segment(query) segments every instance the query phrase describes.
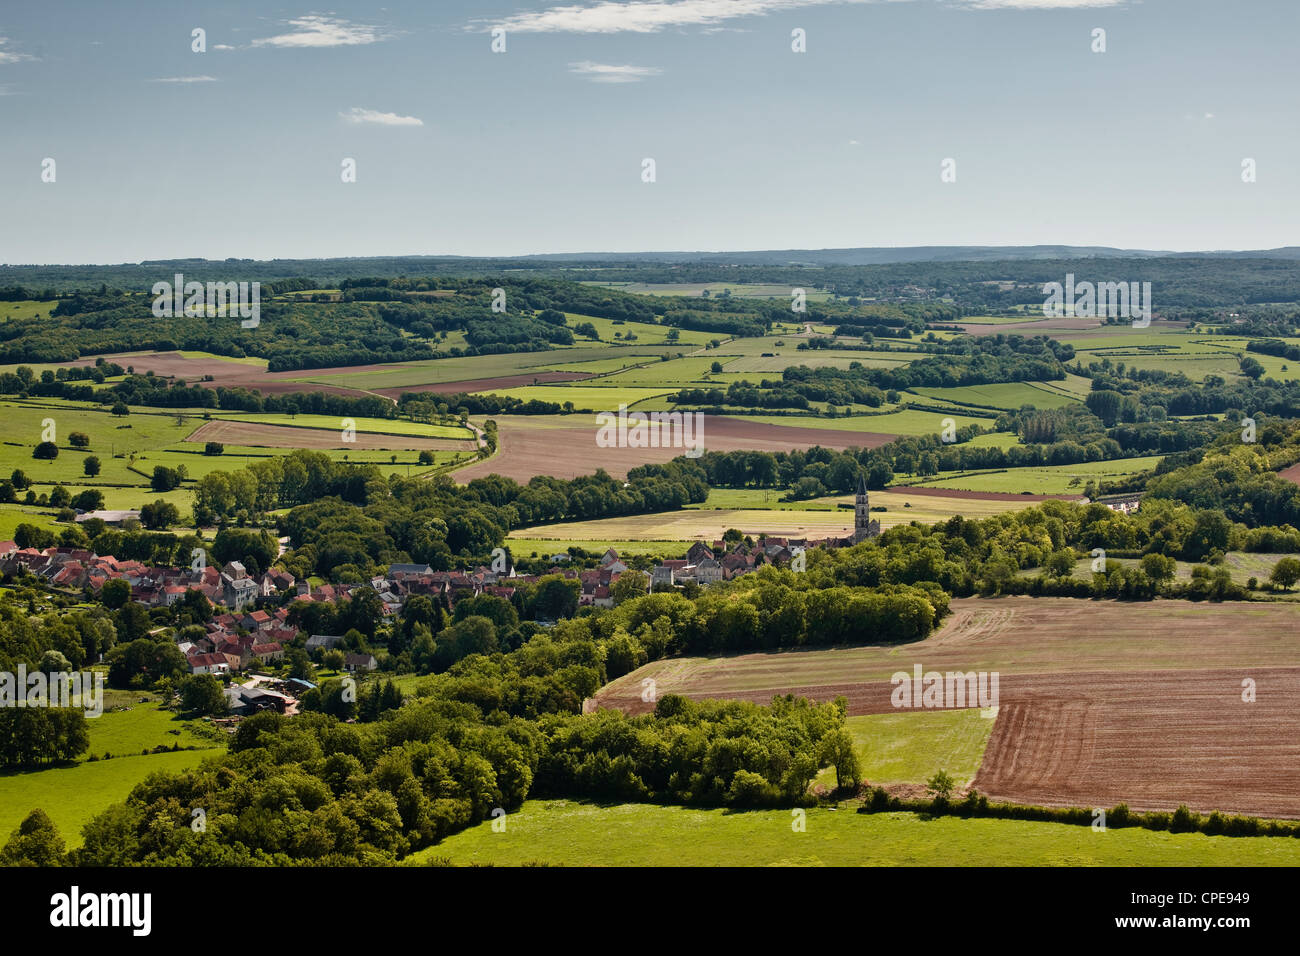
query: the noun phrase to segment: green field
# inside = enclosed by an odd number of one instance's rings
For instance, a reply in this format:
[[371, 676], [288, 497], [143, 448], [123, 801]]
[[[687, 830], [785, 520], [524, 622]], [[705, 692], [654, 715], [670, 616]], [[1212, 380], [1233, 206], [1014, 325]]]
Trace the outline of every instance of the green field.
[[[1086, 364], [1108, 358], [1114, 363], [1137, 368], [1180, 372], [1198, 383], [1207, 374], [1219, 375], [1230, 381], [1240, 377], [1239, 362], [1249, 340], [1241, 337], [1209, 335], [1166, 328], [1140, 330], [1118, 326], [1108, 326], [1096, 331], [1084, 332], [1061, 331], [1052, 333], [1052, 337], [1074, 346], [1077, 360]], [[1289, 363], [1284, 359], [1249, 352], [1264, 366], [1268, 376], [1285, 380], [1300, 379], [1300, 363]]]
[[1017, 468], [979, 473], [954, 474], [949, 476], [940, 475], [936, 480], [918, 479], [911, 483], [929, 487], [986, 492], [1045, 494], [1080, 494], [1089, 480], [1113, 480], [1152, 470], [1162, 460], [1161, 456], [1144, 457], [1082, 463], [1071, 465]]
[[[842, 536], [853, 530], [853, 509], [787, 508], [775, 503], [767, 507], [701, 507], [641, 515], [556, 523], [516, 529], [507, 538], [548, 543], [547, 548], [577, 543], [590, 549], [603, 548], [614, 542], [677, 542], [682, 553], [692, 540], [715, 540], [732, 527], [752, 536], [764, 533], [775, 536], [821, 538]], [[966, 499], [912, 494], [902, 491], [871, 492], [871, 507], [886, 509], [871, 514], [884, 528], [917, 521], [927, 525], [959, 514], [968, 518], [982, 518], [1035, 505], [1035, 501]], [[734, 495], [739, 502], [747, 496], [762, 497], [763, 490], [720, 492], [724, 497]], [[832, 501], [852, 503], [852, 494], [833, 499], [819, 499], [820, 506]]]
[[365, 389], [398, 388], [525, 374], [540, 371], [560, 363], [572, 363], [590, 360], [655, 361], [663, 354], [675, 355], [679, 351], [689, 351], [692, 346], [632, 343], [627, 346], [585, 342], [577, 345], [544, 352], [527, 352], [407, 362], [365, 371], [344, 371], [328, 374], [320, 370], [306, 371], [291, 380], [296, 382], [325, 384]]
[[[1274, 567], [1281, 558], [1295, 555], [1268, 553], [1227, 552], [1221, 567], [1228, 571], [1233, 582], [1244, 587], [1248, 585], [1250, 578], [1255, 578], [1258, 586], [1267, 581]], [[1077, 580], [1091, 581], [1093, 557], [1082, 557], [1076, 562], [1073, 575]], [[1176, 564], [1175, 581], [1190, 581], [1192, 570], [1199, 563], [1178, 560]], [[1293, 601], [1300, 600], [1300, 588], [1293, 587], [1290, 591], [1280, 591], [1268, 592], [1272, 598]], [[1130, 567], [1140, 566], [1140, 558], [1107, 557], [1107, 563]], [[1021, 572], [1021, 576], [1036, 576], [1041, 569], [1028, 569]]]
[[[462, 440], [472, 440], [474, 436], [470, 430], [459, 425], [425, 424], [404, 419], [360, 418], [352, 418], [357, 433], [394, 435], [406, 437], [439, 438]], [[342, 419], [331, 416], [308, 414], [295, 415], [225, 412], [213, 413], [214, 419], [302, 428], [323, 429], [333, 431], [340, 431]]]
[[[684, 346], [700, 346], [718, 336], [709, 333], [677, 328], [677, 337], [673, 339], [668, 338], [673, 327], [632, 321], [623, 321], [574, 313], [565, 313], [570, 330], [581, 324], [589, 323], [596, 328], [601, 342], [620, 343], [628, 340], [628, 334], [636, 337], [630, 341], [634, 344], [676, 344]], [[575, 334], [575, 343], [581, 345], [590, 343], [590, 339]]]
[[603, 375], [646, 364], [670, 364], [679, 360], [673, 359], [665, 363], [657, 356], [653, 355], [624, 353], [620, 350], [612, 352], [613, 357], [603, 358], [587, 358], [579, 360], [563, 360], [564, 352], [559, 353], [560, 358], [548, 364], [536, 366], [527, 371], [536, 373], [548, 371], [563, 371], [582, 372], [594, 375]]
[[81, 845], [81, 827], [94, 816], [112, 804], [123, 801], [134, 786], [154, 772], [180, 773], [197, 766], [205, 758], [217, 752], [213, 750], [197, 750], [117, 758], [29, 772], [0, 775], [0, 840], [7, 842], [11, 833], [31, 810], [41, 808], [51, 817], [69, 848]]
[[21, 319], [48, 318], [56, 304], [56, 301], [44, 301], [21, 300], [17, 301], [0, 301], [0, 322], [4, 322], [14, 318]]
[[[712, 298], [728, 291], [733, 297], [761, 298], [780, 298], [789, 299], [791, 295], [791, 286], [768, 283], [729, 283], [723, 282], [671, 283], [607, 282], [589, 281], [582, 284], [613, 288], [632, 293], [670, 296], [699, 297], [707, 290]], [[805, 292], [808, 301], [824, 301], [831, 298], [831, 293], [808, 288]]]
[[[129, 456], [162, 449], [183, 440], [199, 423], [193, 418], [177, 426], [174, 414], [146, 413], [133, 409], [130, 415], [120, 418], [111, 415], [107, 408], [38, 402], [0, 401], [0, 415], [5, 420], [4, 441], [0, 446], [0, 471], [6, 476], [15, 468], [21, 468], [35, 481], [51, 482], [83, 478], [82, 459], [92, 454], [100, 458], [103, 467], [97, 482], [136, 484], [141, 482], [141, 476], [129, 471]], [[59, 457], [51, 461], [32, 459], [33, 448], [43, 440], [46, 418], [53, 421]], [[84, 432], [91, 439], [87, 450], [70, 448], [67, 437], [74, 432]]]
[[68, 525], [59, 524], [48, 509], [7, 504], [0, 507], [0, 541], [12, 540], [17, 526], [24, 523], [47, 529], [56, 533]]
[[151, 695], [122, 691], [105, 690], [105, 712], [100, 716], [86, 721], [90, 742], [86, 757], [93, 755], [102, 759], [107, 752], [117, 757], [140, 754], [143, 750], [162, 745], [169, 746], [211, 748], [219, 745], [212, 739], [194, 732], [194, 721], [180, 719], [175, 713], [162, 709], [155, 699], [141, 704], [140, 699]]
[[412, 866], [443, 860], [459, 865], [520, 865], [535, 863], [575, 866], [1020, 866], [1051, 865], [1094, 866], [1294, 866], [1300, 863], [1300, 839], [1261, 837], [1238, 838], [1162, 832], [1131, 828], [1096, 831], [1089, 827], [1052, 823], [942, 817], [929, 820], [913, 813], [858, 814], [849, 809], [808, 808], [804, 832], [793, 832], [791, 810], [733, 812], [638, 804], [601, 805], [557, 800], [529, 802], [505, 819], [505, 832], [494, 832], [489, 821], [412, 855]]
[[[184, 468], [189, 482], [215, 471], [230, 471], [277, 454], [273, 449], [228, 445], [221, 456], [200, 455], [204, 443], [187, 440], [205, 420], [203, 410], [132, 408], [127, 416], [113, 416], [106, 407], [55, 399], [0, 401], [0, 414], [6, 421], [4, 440], [0, 445], [0, 477], [7, 478], [16, 468], [25, 472], [37, 496], [63, 484], [72, 494], [93, 487], [104, 493], [104, 506], [111, 510], [138, 509], [141, 505], [160, 499], [176, 505], [185, 521], [191, 504], [190, 484], [161, 494], [149, 488], [154, 467]], [[424, 425], [409, 420], [357, 419], [358, 432], [469, 441], [474, 433], [458, 425]], [[377, 464], [384, 474], [422, 474], [431, 467], [419, 464], [416, 451], [398, 452], [398, 462], [391, 462], [392, 453], [375, 450], [343, 449], [324, 452], [334, 459]], [[248, 423], [337, 430], [341, 421], [330, 416], [216, 413], [217, 418]], [[54, 528], [54, 510], [7, 504], [0, 507], [0, 534], [10, 538], [17, 524], [27, 522]], [[31, 456], [49, 426], [52, 421], [59, 454], [54, 460], [38, 460]], [[472, 458], [474, 454], [435, 450], [435, 466]], [[100, 473], [94, 477], [84, 475], [84, 459], [92, 455], [100, 460]], [[89, 448], [73, 448], [67, 439], [74, 431], [89, 435]], [[286, 451], [292, 447], [293, 431], [284, 432]]]
[[1051, 409], [1077, 403], [1078, 399], [1063, 391], [1046, 387], [1037, 383], [1009, 383], [948, 388], [915, 388], [910, 391], [927, 399], [997, 409], [1016, 410], [1025, 405], [1030, 405], [1040, 409]]
[[750, 489], [712, 488], [705, 502], [685, 505], [686, 509], [758, 509], [780, 511], [845, 511], [837, 507], [841, 503], [852, 503], [853, 498], [840, 495], [790, 502], [783, 502], [779, 500], [784, 493], [781, 489]]
[[677, 540], [604, 540], [596, 542], [590, 540], [557, 538], [553, 539], [520, 536], [516, 538], [512, 533], [505, 543], [515, 557], [549, 556], [566, 552], [569, 547], [578, 547], [588, 551], [602, 553], [611, 546], [622, 555], [646, 554], [662, 559], [683, 557], [689, 545]]
[[[0, 840], [4, 840], [28, 812], [37, 806], [49, 813], [70, 847], [80, 844], [80, 828], [86, 821], [112, 803], [123, 800], [134, 785], [154, 771], [180, 772], [198, 765], [203, 758], [224, 751], [224, 737], [207, 723], [181, 719], [175, 714], [161, 708], [155, 694], [105, 689], [102, 715], [85, 720], [89, 738], [89, 749], [75, 765], [0, 775]], [[145, 755], [141, 752], [159, 746], [197, 749]]]
[[[982, 715], [979, 709], [963, 709], [951, 711], [916, 712], [851, 716], [846, 719], [846, 726], [853, 739], [864, 782], [876, 785], [902, 783], [923, 784], [939, 770], [947, 771], [961, 788], [967, 786], [975, 777], [995, 721]], [[818, 782], [833, 784], [833, 771], [828, 768]]]
[[[868, 368], [896, 367], [921, 357], [922, 353], [822, 349], [798, 351], [796, 347], [797, 340], [789, 339], [784, 347], [773, 346], [765, 351], [775, 352], [771, 357], [758, 354], [745, 355], [728, 361], [722, 356], [725, 372], [747, 373], [750, 380], [757, 381], [764, 377], [778, 379], [786, 367], [805, 366], [812, 368], [830, 367], [848, 369], [855, 361]], [[734, 352], [734, 341], [721, 348], [719, 353]]]
[[684, 387], [725, 387], [728, 383], [710, 371], [713, 361], [725, 361], [714, 352], [701, 355], [663, 361], [653, 361], [646, 365], [615, 372], [598, 378], [571, 384], [590, 388], [600, 386], [625, 387], [629, 386], [658, 387], [674, 390]]
[[906, 409], [883, 414], [855, 415], [850, 417], [800, 416], [746, 416], [746, 420], [786, 426], [831, 429], [843, 431], [916, 436], [941, 433], [943, 426], [944, 418], [952, 418], [957, 428], [972, 424], [987, 428], [992, 428], [993, 419], [966, 416], [956, 413], [943, 413], [913, 409]]
[[552, 385], [523, 386], [505, 389], [484, 389], [485, 393], [514, 397], [524, 402], [535, 400], [560, 404], [571, 402], [576, 409], [590, 409], [594, 411], [617, 411], [621, 404], [632, 406], [640, 402], [677, 391], [676, 387], [619, 387], [563, 383]]

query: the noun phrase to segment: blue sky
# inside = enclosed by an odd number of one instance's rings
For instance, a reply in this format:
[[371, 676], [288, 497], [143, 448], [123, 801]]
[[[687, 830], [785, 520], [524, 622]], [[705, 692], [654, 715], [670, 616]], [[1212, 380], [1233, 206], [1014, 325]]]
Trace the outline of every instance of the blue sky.
[[[1173, 249], [1262, 248], [1300, 243], [1300, 58], [1295, 53], [1300, 7], [1294, 0], [658, 0], [654, 2], [499, 0], [335, 4], [327, 9], [237, 2], [50, 2], [0, 11], [0, 262], [121, 262], [187, 256], [255, 258], [419, 254], [508, 255], [544, 252], [1058, 243]], [[506, 53], [491, 52], [492, 27], [506, 29]], [[343, 158], [356, 159], [357, 182], [340, 182]], [[205, 29], [207, 52], [191, 52], [191, 30]], [[805, 30], [807, 53], [791, 52], [791, 30]], [[642, 183], [642, 159], [656, 160], [656, 182]], [[1106, 53], [1092, 53], [1094, 27], [1106, 30]], [[941, 182], [941, 162], [956, 160], [956, 182]], [[1256, 160], [1257, 182], [1241, 182], [1245, 158]], [[56, 160], [56, 182], [40, 181], [46, 157]]]

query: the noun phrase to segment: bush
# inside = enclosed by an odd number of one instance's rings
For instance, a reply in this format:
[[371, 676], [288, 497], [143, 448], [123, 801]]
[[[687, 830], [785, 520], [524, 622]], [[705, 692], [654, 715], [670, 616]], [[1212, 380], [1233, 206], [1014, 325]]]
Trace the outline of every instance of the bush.
[[781, 798], [780, 789], [769, 783], [762, 775], [742, 769], [736, 772], [727, 796], [727, 802], [731, 805], [739, 807], [761, 807], [779, 805]]
[[1193, 813], [1186, 805], [1180, 805], [1173, 814], [1169, 824], [1169, 832], [1189, 832], [1197, 829], [1200, 822], [1198, 815]]
[[946, 804], [956, 786], [956, 782], [946, 771], [940, 770], [928, 780], [926, 786], [927, 790], [934, 798], [936, 804], [942, 802]]
[[59, 451], [57, 445], [53, 442], [44, 441], [37, 445], [33, 452], [33, 458], [44, 460], [52, 460], [57, 458]]

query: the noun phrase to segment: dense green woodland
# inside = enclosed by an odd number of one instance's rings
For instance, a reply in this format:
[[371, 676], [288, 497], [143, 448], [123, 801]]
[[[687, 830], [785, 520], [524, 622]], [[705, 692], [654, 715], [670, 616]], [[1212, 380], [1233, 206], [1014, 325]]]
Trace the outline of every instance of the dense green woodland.
[[173, 260], [114, 266], [0, 266], [0, 286], [8, 287], [14, 300], [50, 297], [46, 289], [61, 292], [99, 287], [146, 290], [159, 281], [171, 281], [176, 271], [198, 281], [256, 280], [267, 283], [297, 280], [297, 288], [319, 288], [322, 275], [360, 287], [376, 286], [375, 278], [403, 281], [408, 276], [465, 276], [485, 279], [502, 273], [581, 282], [777, 284], [797, 288], [834, 290], [844, 297], [907, 301], [924, 289], [930, 299], [954, 299], [972, 314], [1014, 306], [1042, 304], [1042, 285], [1073, 273], [1082, 281], [1151, 281], [1155, 302], [1191, 312], [1262, 303], [1300, 303], [1300, 267], [1292, 256], [1192, 255], [1153, 257], [1098, 256], [1083, 258], [997, 258], [997, 250], [984, 250], [978, 258], [969, 255], [966, 261], [935, 261], [856, 265], [837, 263], [833, 255], [809, 254], [802, 257], [818, 264], [796, 265], [798, 254], [778, 256], [762, 253], [717, 256], [680, 254], [669, 261], [626, 257], [541, 257], [529, 259], [469, 259], [457, 257], [411, 257], [311, 260]]
[[[98, 353], [192, 350], [236, 357], [267, 358], [270, 371], [435, 359], [458, 356], [537, 351], [573, 344], [583, 325], [569, 329], [565, 312], [736, 335], [761, 335], [783, 311], [779, 305], [639, 296], [571, 282], [513, 277], [459, 278], [445, 280], [365, 279], [359, 284], [344, 282], [339, 296], [289, 296], [314, 287], [312, 280], [289, 280], [267, 284], [262, 290], [259, 326], [244, 329], [234, 316], [154, 316], [152, 295], [145, 290], [102, 289], [97, 292], [79, 292], [60, 297], [50, 318], [12, 318], [0, 327], [0, 363], [59, 363]], [[466, 346], [445, 344], [450, 333], [464, 333]], [[494, 307], [496, 288], [504, 291], [504, 311]]]

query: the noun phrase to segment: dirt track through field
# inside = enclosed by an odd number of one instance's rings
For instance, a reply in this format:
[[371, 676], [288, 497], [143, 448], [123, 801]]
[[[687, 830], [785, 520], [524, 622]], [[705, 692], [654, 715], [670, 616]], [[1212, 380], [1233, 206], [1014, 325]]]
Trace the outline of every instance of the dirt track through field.
[[[1170, 810], [1183, 802], [1196, 810], [1300, 818], [1300, 608], [1286, 605], [1200, 604], [1178, 601], [1127, 603], [1056, 599], [956, 599], [953, 614], [935, 636], [911, 645], [827, 649], [713, 658], [684, 658], [652, 663], [602, 688], [595, 704], [641, 714], [654, 706], [640, 699], [643, 678], [654, 679], [656, 693], [769, 702], [777, 694], [793, 693], [821, 701], [846, 697], [850, 715], [899, 712], [891, 700], [893, 673], [977, 671], [999, 672], [997, 720], [975, 786], [992, 798], [1045, 805], [1110, 807], [1122, 801], [1134, 809]], [[1254, 681], [1255, 702], [1242, 700], [1244, 680]]]

